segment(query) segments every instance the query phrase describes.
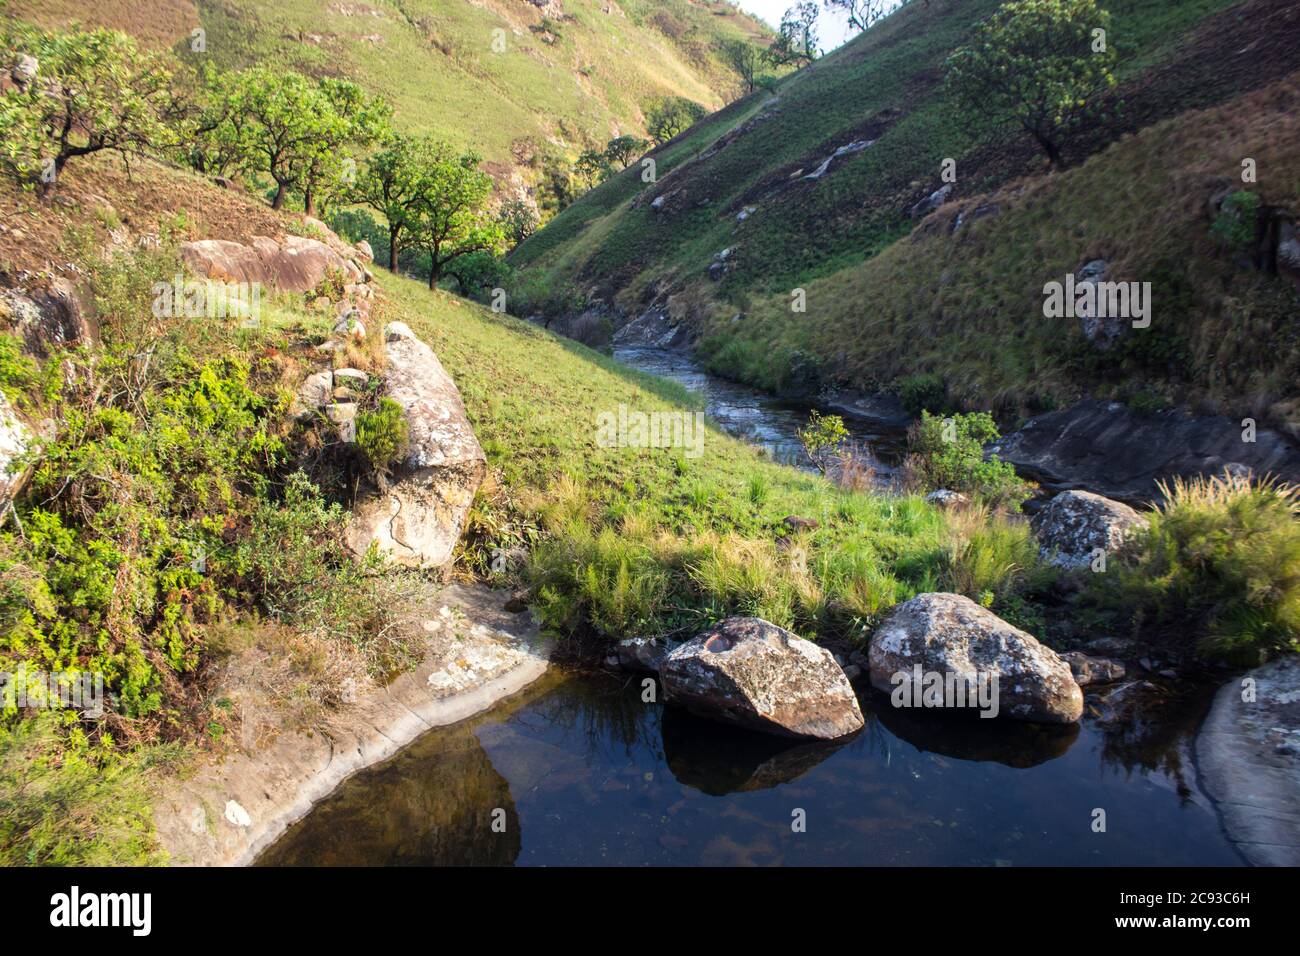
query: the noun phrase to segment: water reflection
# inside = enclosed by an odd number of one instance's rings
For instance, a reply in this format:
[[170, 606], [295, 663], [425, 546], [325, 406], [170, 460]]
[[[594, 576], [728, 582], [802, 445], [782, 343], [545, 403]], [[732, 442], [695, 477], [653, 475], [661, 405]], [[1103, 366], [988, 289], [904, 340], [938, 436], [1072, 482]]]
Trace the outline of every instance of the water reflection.
[[[501, 708], [466, 724], [432, 731], [388, 763], [353, 777], [295, 827], [259, 861], [265, 864], [469, 863], [483, 865], [877, 864], [882, 865], [1107, 864], [1232, 865], [1240, 862], [1177, 754], [1201, 715], [1198, 709], [1159, 711], [1182, 727], [1118, 744], [1092, 722], [1073, 728], [1041, 728], [1004, 720], [951, 720], [933, 713], [895, 711], [871, 691], [862, 700], [866, 726], [850, 739], [829, 744], [797, 743], [739, 731], [640, 700], [639, 683], [604, 674], [555, 675]], [[1108, 833], [1091, 832], [1091, 810], [1107, 808]], [[790, 816], [796, 807], [807, 814], [807, 833], [793, 833]], [[493, 810], [504, 811], [506, 833], [491, 829]]]

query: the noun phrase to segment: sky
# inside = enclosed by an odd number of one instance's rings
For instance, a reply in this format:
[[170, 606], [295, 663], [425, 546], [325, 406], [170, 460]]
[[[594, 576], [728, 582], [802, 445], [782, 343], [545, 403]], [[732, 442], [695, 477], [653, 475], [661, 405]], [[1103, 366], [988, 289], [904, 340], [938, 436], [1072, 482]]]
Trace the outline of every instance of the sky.
[[[855, 31], [850, 30], [846, 17], [839, 9], [829, 10], [822, 6], [818, 20], [818, 34], [820, 47], [827, 53], [844, 43]], [[779, 26], [782, 16], [786, 9], [794, 5], [795, 0], [738, 0], [738, 5], [743, 9], [762, 18], [775, 29]]]

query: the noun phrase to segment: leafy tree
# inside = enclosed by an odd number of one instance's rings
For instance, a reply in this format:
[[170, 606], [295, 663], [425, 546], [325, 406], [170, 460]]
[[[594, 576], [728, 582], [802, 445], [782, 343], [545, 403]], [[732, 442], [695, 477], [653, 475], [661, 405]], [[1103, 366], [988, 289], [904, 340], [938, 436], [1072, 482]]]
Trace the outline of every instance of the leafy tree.
[[498, 219], [501, 223], [507, 240], [512, 247], [521, 243], [535, 233], [539, 225], [539, 217], [536, 209], [532, 203], [524, 199], [514, 198], [502, 203]]
[[367, 100], [353, 83], [330, 79], [314, 82], [299, 74], [256, 67], [231, 76], [222, 88], [225, 98], [225, 117], [213, 132], [219, 143], [235, 144], [246, 170], [268, 174], [277, 186], [271, 207], [279, 209], [291, 190], [301, 192], [308, 212], [313, 214], [321, 193], [339, 187], [349, 146], [363, 145], [373, 139], [388, 117], [388, 110], [381, 100]]
[[949, 489], [975, 495], [994, 505], [1018, 505], [1029, 493], [1030, 487], [1017, 476], [1012, 465], [993, 456], [985, 457], [984, 446], [1000, 436], [991, 415], [985, 412], [954, 415], [946, 418], [923, 411], [920, 418], [909, 431], [910, 452], [908, 469], [925, 490]]
[[647, 140], [632, 135], [624, 135], [610, 140], [603, 154], [605, 162], [611, 166], [617, 165], [621, 169], [626, 169], [639, 157], [650, 144]]
[[0, 96], [0, 161], [15, 177], [29, 183], [40, 181], [42, 194], [48, 194], [70, 159], [113, 149], [127, 155], [152, 150], [162, 145], [165, 119], [170, 109], [172, 75], [160, 56], [139, 51], [132, 39], [120, 32], [108, 30], [53, 32], [12, 25], [3, 38], [5, 47], [36, 57], [40, 67], [36, 78], [21, 87], [15, 86]]
[[884, 17], [891, 8], [888, 0], [823, 0], [825, 7], [829, 10], [839, 9], [845, 13], [850, 26], [862, 31], [869, 29], [876, 22]]
[[954, 53], [947, 61], [947, 82], [960, 108], [999, 123], [1017, 121], [1039, 144], [1054, 167], [1060, 164], [1062, 136], [1098, 110], [1102, 94], [1115, 86], [1115, 53], [1104, 40], [1110, 14], [1097, 8], [1094, 0], [1012, 0], [979, 26], [972, 42]]
[[461, 257], [480, 250], [500, 251], [505, 239], [503, 226], [488, 213], [487, 204], [493, 190], [493, 179], [479, 168], [480, 157], [473, 153], [455, 154], [446, 144], [438, 144], [429, 159], [421, 178], [418, 198], [409, 211], [408, 226], [414, 246], [428, 253], [430, 257], [429, 287], [434, 289], [447, 267]]
[[724, 41], [719, 48], [724, 60], [740, 77], [744, 85], [745, 94], [753, 92], [757, 84], [757, 79], [765, 60], [765, 51], [744, 39], [737, 38]]
[[647, 122], [648, 130], [657, 145], [662, 145], [692, 125], [707, 114], [707, 110], [698, 103], [680, 96], [669, 96], [653, 104], [647, 112]]
[[767, 59], [775, 65], [798, 65], [811, 63], [818, 55], [817, 23], [819, 12], [817, 4], [811, 0], [806, 0], [787, 9], [780, 25], [776, 39], [766, 53]]
[[592, 149], [585, 149], [578, 157], [574, 164], [574, 173], [588, 190], [608, 177], [610, 168], [603, 151]]
[[440, 160], [443, 148], [435, 141], [426, 137], [393, 135], [383, 148], [368, 158], [349, 192], [351, 201], [366, 205], [383, 215], [387, 222], [389, 242], [389, 269], [397, 272], [400, 253], [415, 243], [416, 237], [411, 227], [415, 216], [415, 210], [423, 196], [427, 179]]

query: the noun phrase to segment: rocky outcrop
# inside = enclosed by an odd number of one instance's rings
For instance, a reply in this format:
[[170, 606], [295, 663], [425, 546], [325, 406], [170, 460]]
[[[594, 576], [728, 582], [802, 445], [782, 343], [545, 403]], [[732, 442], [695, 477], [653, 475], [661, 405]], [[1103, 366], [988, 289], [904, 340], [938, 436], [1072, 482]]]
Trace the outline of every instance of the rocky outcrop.
[[989, 446], [988, 450], [1051, 490], [1083, 488], [1109, 498], [1132, 504], [1160, 500], [1157, 483], [1179, 476], [1220, 475], [1231, 465], [1234, 471], [1247, 470], [1259, 476], [1272, 475], [1289, 482], [1300, 482], [1300, 448], [1278, 432], [1257, 427], [1253, 441], [1245, 441], [1241, 420], [1218, 416], [1193, 417], [1177, 409], [1148, 415], [1139, 413], [1119, 403], [1094, 400], [1032, 418], [1024, 427]]
[[1216, 802], [1228, 835], [1248, 861], [1256, 865], [1300, 866], [1300, 655], [1289, 654], [1228, 682], [1220, 689], [1196, 740], [1196, 753], [1204, 789]]
[[1127, 505], [1089, 492], [1067, 491], [1057, 495], [1030, 520], [1044, 555], [1059, 566], [1074, 567], [1088, 565], [1093, 559], [1094, 551], [1099, 548], [1105, 555], [1112, 555], [1120, 551], [1134, 532], [1147, 526], [1148, 520]]
[[446, 565], [461, 534], [473, 499], [486, 473], [486, 459], [470, 423], [457, 388], [429, 346], [417, 338], [405, 324], [394, 321], [385, 330], [386, 365], [383, 392], [403, 407], [409, 430], [408, 451], [392, 470], [392, 478], [385, 489], [371, 489], [357, 498], [347, 536], [348, 546], [360, 556], [373, 546], [390, 559], [411, 567], [431, 568]]
[[342, 294], [336, 305], [336, 315], [341, 322], [353, 316], [361, 320], [369, 316], [373, 296], [367, 264], [374, 259], [367, 244], [349, 245], [317, 220], [307, 219], [306, 224], [325, 239], [289, 235], [278, 239], [254, 236], [248, 245], [234, 241], [210, 239], [183, 243], [181, 247], [182, 260], [198, 277], [224, 283], [249, 283], [283, 291], [304, 293], [319, 289], [330, 277], [336, 277], [342, 286]]
[[651, 308], [619, 328], [613, 337], [613, 345], [617, 348], [678, 348], [688, 344], [690, 335], [684, 322], [672, 322], [666, 310], [659, 308]]
[[94, 343], [99, 336], [92, 298], [81, 287], [61, 275], [32, 288], [0, 290], [0, 327], [20, 338], [27, 352], [43, 358], [56, 349], [81, 343]]
[[909, 211], [909, 217], [913, 219], [923, 218], [947, 202], [951, 197], [955, 189], [954, 183], [947, 183], [913, 205]]
[[929, 592], [897, 606], [874, 633], [869, 650], [870, 679], [874, 688], [889, 693], [899, 686], [899, 675], [913, 675], [918, 665], [923, 674], [951, 675], [967, 687], [974, 688], [982, 681], [995, 681], [999, 713], [1019, 719], [1049, 723], [1070, 723], [1081, 718], [1084, 697], [1067, 664], [1055, 652], [1039, 643], [1033, 636], [1013, 626], [962, 595]]
[[[1084, 337], [1099, 351], [1109, 351], [1131, 328], [1131, 320], [1123, 316], [1105, 314], [1108, 310], [1099, 307], [1100, 297], [1094, 299], [1094, 305], [1090, 308], [1086, 302], [1076, 305]], [[1074, 285], [1076, 292], [1090, 286], [1095, 289], [1108, 280], [1109, 264], [1105, 260], [1095, 259], [1084, 263], [1074, 275]]]
[[938, 489], [925, 495], [925, 500], [929, 503], [944, 510], [953, 510], [969, 504], [969, 498], [965, 494], [948, 489]]
[[666, 701], [705, 717], [756, 730], [794, 738], [834, 739], [854, 732], [863, 726], [863, 717], [851, 686], [830, 652], [779, 627], [758, 618], [731, 618], [676, 648], [662, 662], [660, 674]]

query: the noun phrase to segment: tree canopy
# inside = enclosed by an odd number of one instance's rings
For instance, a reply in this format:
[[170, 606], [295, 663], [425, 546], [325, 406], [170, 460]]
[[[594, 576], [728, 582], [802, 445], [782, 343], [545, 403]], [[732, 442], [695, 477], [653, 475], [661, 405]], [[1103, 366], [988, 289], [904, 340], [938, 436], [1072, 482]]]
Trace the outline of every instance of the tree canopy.
[[1034, 138], [1054, 166], [1061, 162], [1061, 139], [1082, 120], [1099, 111], [1103, 94], [1115, 87], [1115, 54], [1105, 41], [1110, 16], [1092, 0], [1012, 0], [979, 26], [971, 43], [955, 52], [947, 61], [947, 84], [961, 110], [997, 123], [1017, 122]]

